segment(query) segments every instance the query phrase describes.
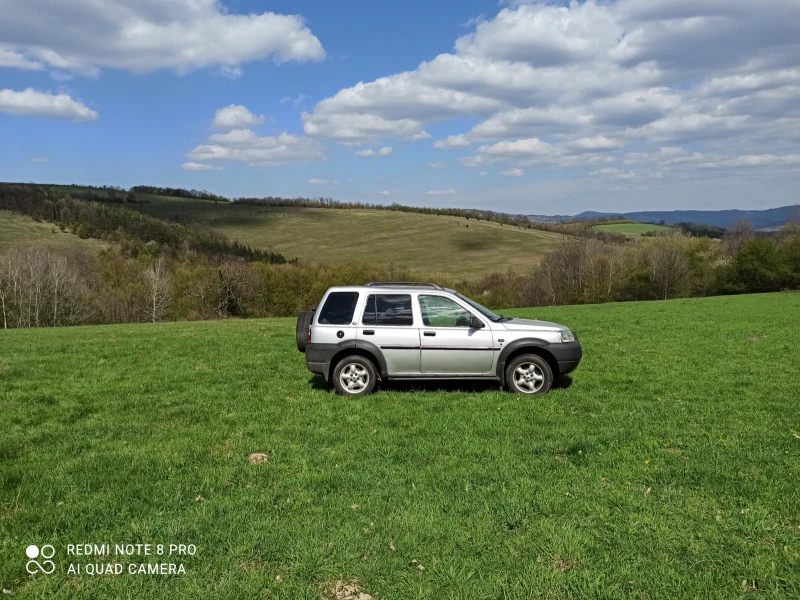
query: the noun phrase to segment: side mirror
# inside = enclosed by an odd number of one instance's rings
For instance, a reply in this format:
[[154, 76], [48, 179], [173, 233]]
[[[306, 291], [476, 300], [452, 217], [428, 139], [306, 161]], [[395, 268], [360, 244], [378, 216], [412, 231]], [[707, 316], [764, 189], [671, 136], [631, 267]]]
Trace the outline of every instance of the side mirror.
[[480, 329], [485, 327], [485, 325], [481, 319], [474, 315], [472, 315], [471, 318], [470, 324], [470, 328], [476, 329]]

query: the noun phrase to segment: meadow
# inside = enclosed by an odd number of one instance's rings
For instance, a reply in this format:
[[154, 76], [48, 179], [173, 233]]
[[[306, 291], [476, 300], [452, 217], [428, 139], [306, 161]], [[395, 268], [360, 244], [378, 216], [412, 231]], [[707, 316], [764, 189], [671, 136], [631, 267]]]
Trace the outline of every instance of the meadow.
[[594, 225], [595, 230], [611, 233], [617, 233], [634, 237], [639, 237], [643, 234], [651, 232], [668, 231], [673, 228], [649, 223], [628, 222], [626, 223], [615, 223]]
[[[651, 302], [508, 310], [504, 314], [555, 320], [576, 330], [586, 353], [578, 370], [547, 396], [527, 398], [506, 394], [492, 385], [388, 385], [371, 397], [344, 399], [312, 377], [294, 346], [294, 319], [148, 324], [3, 331], [0, 336], [0, 587], [17, 598], [328, 598], [333, 582], [347, 582], [376, 599], [800, 598], [800, 345], [799, 292]], [[168, 561], [185, 564], [186, 575], [66, 575], [67, 564], [106, 561], [65, 555], [66, 543], [195, 543], [197, 555]], [[26, 545], [54, 544], [56, 573], [26, 575]], [[251, 453], [264, 453], [267, 460], [251, 464]], [[127, 562], [164, 562], [156, 555]]]
[[6, 211], [0, 211], [0, 255], [15, 245], [21, 243], [51, 243], [84, 249], [95, 253], [102, 249], [107, 247], [107, 244], [99, 240], [91, 239], [82, 239], [68, 232], [61, 232], [57, 226], [50, 223], [38, 222], [29, 217]]
[[254, 247], [276, 251], [289, 258], [297, 258], [306, 262], [323, 262], [336, 265], [367, 261], [374, 264], [393, 264], [428, 273], [442, 273], [455, 278], [476, 278], [498, 270], [498, 264], [505, 269], [530, 269], [563, 239], [560, 234], [456, 217], [378, 210], [271, 207], [157, 196], [142, 196], [148, 199], [148, 203], [125, 205], [159, 218], [200, 222], [220, 231], [230, 238]]

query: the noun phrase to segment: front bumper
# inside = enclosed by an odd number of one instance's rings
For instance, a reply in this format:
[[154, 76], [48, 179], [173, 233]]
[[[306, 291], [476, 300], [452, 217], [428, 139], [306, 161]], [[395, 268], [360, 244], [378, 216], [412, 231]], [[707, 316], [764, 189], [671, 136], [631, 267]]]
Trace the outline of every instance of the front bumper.
[[565, 375], [575, 370], [579, 364], [582, 358], [582, 348], [580, 342], [576, 340], [575, 342], [552, 344], [545, 346], [545, 349], [551, 353], [558, 363], [559, 375]]

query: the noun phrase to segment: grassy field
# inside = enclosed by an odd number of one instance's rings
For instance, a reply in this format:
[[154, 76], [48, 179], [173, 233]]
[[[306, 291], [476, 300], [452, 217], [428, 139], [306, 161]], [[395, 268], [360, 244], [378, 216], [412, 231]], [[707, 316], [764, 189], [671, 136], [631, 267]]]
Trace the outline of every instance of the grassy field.
[[500, 225], [496, 223], [443, 216], [373, 210], [355, 210], [264, 207], [150, 196], [151, 202], [138, 205], [127, 205], [157, 217], [195, 220], [220, 230], [231, 238], [255, 247], [279, 251], [289, 258], [297, 257], [304, 261], [337, 264], [352, 262], [390, 263], [433, 274], [441, 272], [448, 276], [469, 278], [517, 267], [524, 268], [532, 267], [562, 239], [559, 234]]
[[[295, 348], [292, 319], [3, 331], [0, 358], [0, 586], [18, 598], [321, 598], [332, 581], [350, 582], [376, 599], [800, 598], [800, 345], [800, 293], [781, 294], [506, 311], [565, 323], [579, 332], [586, 358], [572, 378], [544, 397], [522, 398], [489, 387], [392, 386], [366, 398], [342, 399], [312, 378]], [[66, 557], [66, 543], [195, 543], [193, 557]], [[182, 562], [186, 575], [66, 575], [68, 563]], [[25, 547], [49, 543], [56, 547], [54, 575], [26, 575]], [[248, 456], [265, 452], [267, 461], [251, 465]]]
[[99, 240], [87, 239], [82, 239], [68, 232], [61, 232], [56, 225], [35, 221], [31, 218], [23, 215], [18, 215], [8, 211], [0, 211], [0, 255], [17, 243], [39, 242], [58, 243], [81, 248], [96, 252], [106, 247], [105, 243]]
[[665, 231], [672, 228], [659, 225], [644, 223], [619, 223], [617, 224], [607, 224], [595, 225], [594, 228], [598, 230], [613, 233], [619, 233], [625, 235], [638, 237], [645, 233], [656, 231]]

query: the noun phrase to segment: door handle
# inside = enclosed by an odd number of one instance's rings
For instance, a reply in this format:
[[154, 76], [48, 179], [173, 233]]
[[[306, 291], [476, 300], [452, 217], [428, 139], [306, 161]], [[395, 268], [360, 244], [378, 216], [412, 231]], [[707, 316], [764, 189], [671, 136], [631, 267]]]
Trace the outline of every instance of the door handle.
[[364, 330], [363, 333], [365, 335], [374, 335], [375, 333], [375, 331], [373, 330]]
[[426, 331], [422, 334], [427, 337], [432, 337], [436, 336], [436, 332], [428, 331]]

